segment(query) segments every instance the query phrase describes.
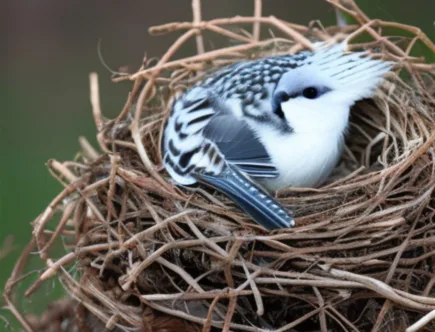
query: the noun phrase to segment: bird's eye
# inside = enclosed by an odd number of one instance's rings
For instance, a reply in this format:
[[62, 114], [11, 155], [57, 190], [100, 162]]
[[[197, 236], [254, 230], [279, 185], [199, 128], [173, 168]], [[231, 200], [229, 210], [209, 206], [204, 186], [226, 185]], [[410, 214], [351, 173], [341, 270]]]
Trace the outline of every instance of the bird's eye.
[[305, 88], [302, 92], [303, 97], [307, 98], [308, 99], [313, 99], [317, 98], [319, 94], [317, 89], [314, 87], [307, 87], [309, 88]]

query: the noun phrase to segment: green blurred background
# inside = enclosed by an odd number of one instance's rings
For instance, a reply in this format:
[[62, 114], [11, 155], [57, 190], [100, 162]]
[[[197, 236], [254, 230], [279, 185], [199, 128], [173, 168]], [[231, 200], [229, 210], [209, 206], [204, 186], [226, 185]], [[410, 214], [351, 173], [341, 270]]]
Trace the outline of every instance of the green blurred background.
[[[111, 74], [102, 65], [97, 52], [98, 41], [102, 39], [101, 50], [105, 60], [115, 71], [121, 66], [127, 66], [131, 72], [139, 67], [145, 53], [150, 57], [160, 56], [178, 35], [177, 33], [158, 37], [150, 37], [147, 32], [148, 27], [166, 22], [191, 20], [190, 0], [152, 0], [130, 1], [98, 0], [75, 1], [43, 0], [2, 0], [0, 6], [1, 37], [0, 116], [0, 247], [8, 236], [13, 236], [12, 251], [5, 257], [0, 257], [0, 285], [2, 289], [20, 252], [31, 236], [30, 222], [40, 213], [62, 187], [50, 176], [45, 166], [47, 159], [68, 160], [74, 157], [79, 148], [77, 138], [82, 135], [95, 143], [95, 132], [89, 101], [88, 74], [92, 71], [99, 72], [103, 114], [109, 117], [115, 116], [121, 109], [131, 86], [129, 82], [115, 84], [110, 81]], [[357, 0], [369, 16], [406, 23], [418, 26], [433, 40], [435, 36], [435, 0]], [[303, 24], [318, 18], [327, 26], [335, 21], [335, 12], [324, 0], [263, 0], [264, 14]], [[202, 0], [203, 19], [236, 15], [250, 15], [253, 10], [253, 0]], [[49, 285], [29, 304], [23, 299], [21, 304], [27, 311], [41, 312], [50, 299], [61, 294]], [[0, 315], [13, 323], [8, 328], [0, 319], [0, 332], [17, 325], [10, 314], [2, 310]]]

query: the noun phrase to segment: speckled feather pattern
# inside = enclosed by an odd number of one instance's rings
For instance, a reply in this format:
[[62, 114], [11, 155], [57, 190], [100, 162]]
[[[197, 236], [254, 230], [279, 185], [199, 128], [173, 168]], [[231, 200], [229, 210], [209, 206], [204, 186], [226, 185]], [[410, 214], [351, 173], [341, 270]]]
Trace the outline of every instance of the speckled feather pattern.
[[276, 85], [284, 73], [290, 70], [308, 63], [313, 53], [309, 52], [305, 52], [295, 55], [283, 55], [273, 56], [257, 60], [243, 62], [232, 65], [217, 72], [204, 81], [203, 86], [212, 88], [220, 96], [225, 99], [236, 98], [241, 100], [243, 106], [255, 104], [260, 100], [269, 99], [268, 85], [276, 86]]

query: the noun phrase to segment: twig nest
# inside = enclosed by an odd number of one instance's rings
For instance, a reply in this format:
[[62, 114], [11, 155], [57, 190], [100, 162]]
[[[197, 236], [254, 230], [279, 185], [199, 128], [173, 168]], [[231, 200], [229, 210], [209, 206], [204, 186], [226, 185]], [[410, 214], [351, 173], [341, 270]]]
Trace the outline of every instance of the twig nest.
[[[403, 330], [435, 308], [433, 262], [435, 250], [434, 196], [435, 180], [435, 110], [434, 67], [421, 59], [408, 56], [407, 50], [414, 41], [408, 38], [390, 40], [387, 35], [381, 36], [375, 28], [395, 24], [367, 20], [355, 5], [346, 0], [347, 8], [361, 25], [323, 29], [300, 27], [272, 18], [263, 18], [262, 23], [280, 29], [286, 36], [199, 54], [186, 59], [168, 62], [169, 53], [154, 67], [144, 68], [129, 78], [137, 80], [125, 108], [117, 119], [104, 123], [99, 110], [94, 88], [94, 114], [100, 127], [98, 140], [104, 153], [99, 155], [83, 141], [83, 156], [78, 162], [51, 165], [57, 175], [71, 182], [34, 223], [34, 237], [42, 258], [50, 268], [40, 278], [45, 280], [57, 273], [65, 288], [106, 326], [127, 330], [151, 331], [148, 317], [174, 319], [187, 325], [186, 330], [276, 331]], [[206, 188], [176, 188], [161, 167], [160, 136], [170, 99], [177, 87], [188, 88], [211, 68], [240, 60], [303, 49], [310, 39], [332, 40], [353, 39], [367, 32], [377, 41], [355, 46], [369, 49], [378, 56], [401, 62], [396, 74], [392, 74], [374, 99], [360, 101], [353, 107], [346, 151], [339, 166], [327, 184], [317, 189], [289, 188], [278, 193], [279, 201], [294, 212], [297, 224], [295, 228], [269, 232], [254, 223], [226, 198]], [[51, 259], [49, 246], [62, 233], [71, 253], [58, 260]], [[218, 27], [223, 35], [236, 34], [221, 27], [227, 23], [240, 23], [235, 19], [207, 22], [204, 26]], [[47, 223], [55, 213], [63, 213], [55, 232], [49, 233]], [[191, 28], [169, 51], [173, 51], [197, 31]], [[433, 51], [435, 46], [420, 34], [416, 35]], [[185, 28], [190, 23], [180, 24], [158, 30]], [[62, 267], [72, 262], [76, 265], [72, 272]], [[402, 29], [412, 31], [411, 27], [398, 26]]]

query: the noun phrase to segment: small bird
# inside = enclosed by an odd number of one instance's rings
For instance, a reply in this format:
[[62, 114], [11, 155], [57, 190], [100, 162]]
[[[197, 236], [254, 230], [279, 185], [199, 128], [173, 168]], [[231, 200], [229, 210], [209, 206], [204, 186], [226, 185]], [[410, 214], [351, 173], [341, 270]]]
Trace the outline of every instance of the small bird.
[[259, 224], [268, 229], [294, 227], [294, 220], [285, 209], [268, 192], [290, 186], [301, 187], [314, 187], [322, 184], [337, 164], [343, 151], [344, 137], [348, 123], [350, 108], [357, 101], [372, 95], [394, 63], [371, 58], [367, 52], [346, 52], [347, 45], [343, 42], [332, 46], [317, 43], [314, 51], [305, 51], [295, 54], [271, 56], [251, 61], [242, 61], [219, 70], [174, 100], [163, 132], [162, 151], [163, 161], [166, 169], [175, 182], [181, 185], [191, 185], [198, 182], [214, 188], [230, 198]]

